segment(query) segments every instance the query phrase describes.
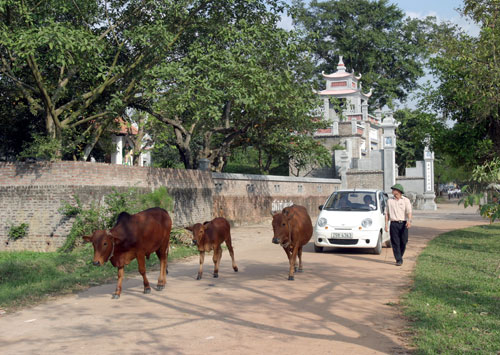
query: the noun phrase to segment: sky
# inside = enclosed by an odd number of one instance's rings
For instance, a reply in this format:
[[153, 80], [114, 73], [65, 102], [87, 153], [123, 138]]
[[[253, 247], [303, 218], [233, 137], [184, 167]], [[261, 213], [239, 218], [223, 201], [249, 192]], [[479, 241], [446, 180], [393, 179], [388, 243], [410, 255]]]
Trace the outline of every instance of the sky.
[[[478, 32], [478, 27], [469, 22], [461, 16], [457, 9], [463, 6], [463, 0], [389, 0], [390, 3], [397, 5], [400, 9], [404, 11], [407, 16], [414, 18], [424, 18], [427, 16], [434, 16], [440, 21], [445, 21], [455, 23], [459, 25], [468, 33], [475, 36]], [[290, 18], [284, 17], [280, 25], [285, 28], [291, 28], [292, 24]], [[288, 4], [292, 2], [287, 0]]]
[[396, 5], [405, 12], [407, 16], [414, 18], [423, 18], [427, 16], [434, 16], [440, 21], [445, 21], [455, 23], [459, 25], [468, 33], [475, 36], [478, 32], [478, 27], [464, 19], [456, 9], [463, 7], [463, 0], [390, 0], [389, 2]]

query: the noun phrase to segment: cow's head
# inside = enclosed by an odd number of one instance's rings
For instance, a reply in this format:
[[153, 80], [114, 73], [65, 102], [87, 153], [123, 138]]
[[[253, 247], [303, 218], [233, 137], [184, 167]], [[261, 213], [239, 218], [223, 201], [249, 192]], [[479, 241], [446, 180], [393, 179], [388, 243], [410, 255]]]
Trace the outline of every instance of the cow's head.
[[290, 244], [291, 240], [290, 239], [290, 234], [288, 222], [287, 217], [282, 214], [284, 213], [276, 213], [272, 214], [273, 219], [272, 222], [273, 232], [273, 236], [272, 243], [279, 244], [283, 247], [287, 249]]
[[103, 265], [107, 262], [111, 255], [113, 251], [115, 241], [113, 236], [109, 232], [105, 230], [97, 230], [90, 236], [83, 236], [84, 241], [92, 243], [94, 248], [94, 254], [93, 263], [95, 266], [99, 266]]
[[205, 225], [199, 224], [201, 223], [197, 223], [192, 226], [186, 227], [184, 228], [192, 232], [193, 236], [192, 237], [193, 245], [201, 246], [201, 241], [204, 235], [205, 231]]

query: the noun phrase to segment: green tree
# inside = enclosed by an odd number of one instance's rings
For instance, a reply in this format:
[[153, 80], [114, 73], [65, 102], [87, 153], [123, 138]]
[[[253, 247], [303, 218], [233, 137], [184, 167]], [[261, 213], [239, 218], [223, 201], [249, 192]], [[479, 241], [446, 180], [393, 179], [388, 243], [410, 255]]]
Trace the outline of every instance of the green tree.
[[296, 25], [306, 30], [308, 40], [312, 44], [315, 57], [319, 65], [319, 71], [330, 73], [336, 71], [339, 55], [343, 56], [346, 67], [362, 74], [362, 84], [366, 87], [375, 89], [369, 103], [375, 107], [382, 107], [393, 99], [404, 101], [410, 92], [417, 87], [417, 81], [423, 74], [423, 59], [426, 53], [426, 45], [425, 41], [429, 28], [425, 22], [414, 19], [404, 18], [404, 12], [387, 0], [361, 0], [355, 1], [347, 0], [311, 1], [306, 8], [304, 1], [295, 0], [292, 15]]
[[500, 91], [499, 87], [500, 79], [500, 0], [465, 0], [462, 14], [468, 19], [476, 23], [480, 28], [480, 34], [476, 37], [469, 36], [457, 29], [437, 34], [434, 47], [436, 51], [435, 55], [430, 59], [430, 64], [433, 74], [437, 77], [439, 85], [432, 93], [430, 101], [434, 103], [434, 108], [440, 112], [447, 118], [457, 123], [450, 132], [450, 141], [449, 151], [463, 164], [472, 166], [500, 155]]
[[43, 130], [43, 124], [34, 118], [29, 109], [28, 105], [16, 95], [16, 91], [12, 84], [0, 79], [0, 160], [14, 160], [17, 155], [22, 151], [24, 143], [31, 140], [32, 134]]
[[398, 126], [396, 130], [397, 141], [396, 154], [396, 163], [398, 164], [399, 174], [404, 176], [405, 168], [414, 166], [416, 161], [422, 159], [425, 146], [428, 144], [438, 157], [441, 152], [441, 144], [435, 143], [440, 142], [447, 129], [444, 124], [435, 114], [424, 112], [418, 109], [412, 110], [407, 108], [394, 112], [394, 118], [398, 121]]
[[[272, 136], [286, 132], [288, 136], [299, 130], [303, 133], [310, 133], [317, 125], [308, 114], [317, 106], [317, 98], [313, 92], [311, 82], [311, 64], [308, 60], [305, 45], [295, 33], [280, 29], [277, 25], [281, 8], [266, 6], [267, 2], [242, 2], [246, 7], [239, 6], [237, 11], [227, 11], [224, 23], [214, 27], [210, 20], [198, 29], [204, 36], [194, 36], [179, 48], [179, 61], [166, 63], [152, 71], [153, 77], [157, 78], [146, 94], [134, 102], [134, 107], [146, 111], [171, 130], [173, 134], [163, 134], [157, 124], [156, 136], [175, 137], [174, 143], [186, 168], [196, 168], [200, 158], [209, 159], [213, 170], [221, 172], [232, 149], [239, 146], [270, 147]], [[267, 172], [272, 159], [280, 159], [268, 149], [265, 163], [259, 163], [262, 172]]]
[[101, 1], [77, 0], [69, 2], [62, 0], [35, 1], [31, 0], [1, 0], [0, 5], [0, 79], [3, 88], [8, 84], [14, 91], [13, 102], [22, 101], [29, 109], [33, 117], [43, 122], [43, 133], [52, 139], [64, 140], [64, 131], [69, 130], [65, 144], [71, 144], [73, 140], [95, 144], [113, 119], [123, 112], [129, 99], [140, 93], [139, 83], [144, 74], [158, 63], [172, 57], [173, 50], [186, 30], [199, 19], [204, 18], [206, 11], [213, 11], [226, 1], [192, 0], [167, 0], [159, 2], [150, 0], [114, 1]]

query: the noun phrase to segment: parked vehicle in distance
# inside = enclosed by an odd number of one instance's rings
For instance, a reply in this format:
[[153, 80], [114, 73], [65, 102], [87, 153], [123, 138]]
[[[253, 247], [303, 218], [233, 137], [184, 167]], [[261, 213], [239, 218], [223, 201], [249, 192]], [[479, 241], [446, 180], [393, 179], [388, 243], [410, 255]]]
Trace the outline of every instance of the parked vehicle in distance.
[[338, 190], [331, 194], [324, 205], [319, 206], [321, 211], [314, 228], [314, 233], [313, 235], [315, 252], [322, 252], [324, 247], [347, 248], [364, 248], [371, 249], [372, 253], [377, 254], [381, 253], [383, 245], [390, 246], [390, 238], [389, 233], [385, 232], [385, 209], [387, 205], [388, 196], [384, 191], [373, 189], [348, 189], [344, 190]]

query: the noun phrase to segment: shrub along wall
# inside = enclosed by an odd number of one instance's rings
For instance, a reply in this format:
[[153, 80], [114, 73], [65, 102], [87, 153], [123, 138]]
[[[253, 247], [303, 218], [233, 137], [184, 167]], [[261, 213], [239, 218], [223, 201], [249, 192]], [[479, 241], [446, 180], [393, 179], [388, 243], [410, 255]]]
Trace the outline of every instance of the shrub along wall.
[[[65, 201], [73, 203], [76, 194], [85, 207], [93, 203], [102, 203], [104, 196], [114, 191], [123, 192], [132, 187], [148, 192], [161, 186], [166, 186], [174, 201], [173, 221], [175, 226], [183, 226], [212, 219], [217, 216], [224, 216], [234, 225], [261, 222], [269, 218], [272, 207], [284, 201], [305, 205], [313, 218], [319, 213], [317, 206], [323, 203], [330, 193], [340, 186], [340, 180], [229, 174], [216, 174], [195, 170], [162, 169], [147, 167], [135, 167], [83, 162], [62, 162], [46, 163], [0, 163], [0, 250], [24, 250], [53, 251], [63, 244], [73, 222], [58, 211]], [[26, 237], [13, 241], [8, 239], [8, 231], [12, 225], [17, 226], [25, 222], [30, 226]]]

